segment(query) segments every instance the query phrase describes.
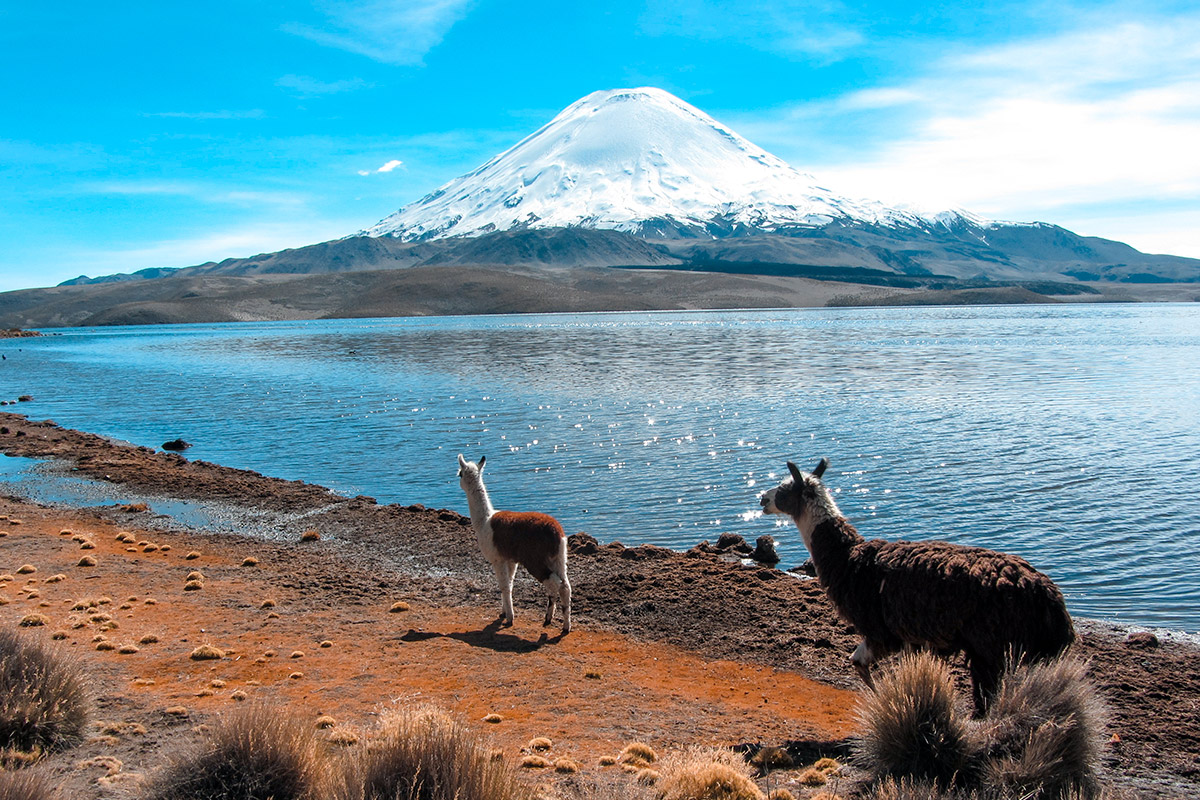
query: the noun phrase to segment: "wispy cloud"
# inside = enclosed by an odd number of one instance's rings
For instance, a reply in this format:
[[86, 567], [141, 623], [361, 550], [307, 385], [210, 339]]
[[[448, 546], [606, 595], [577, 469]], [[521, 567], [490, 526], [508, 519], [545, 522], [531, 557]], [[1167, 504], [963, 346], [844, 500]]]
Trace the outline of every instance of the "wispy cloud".
[[[1200, 14], [1153, 21], [1092, 20], [1089, 28], [946, 56], [933, 64], [923, 76], [900, 85], [875, 87], [816, 104], [797, 106], [760, 121], [762, 131], [784, 143], [786, 128], [800, 129], [808, 122], [853, 131], [898, 131], [891, 139], [860, 137], [858, 151], [845, 150], [830, 160], [795, 164], [814, 172], [837, 191], [933, 208], [964, 207], [995, 218], [1059, 222], [1116, 217], [1111, 207], [1117, 204], [1151, 215], [1160, 204], [1187, 202], [1200, 214], [1200, 104]], [[1200, 232], [1196, 232], [1190, 252], [1200, 256]], [[785, 146], [777, 148], [784, 157], [799, 160]]]
[[370, 87], [369, 83], [359, 78], [346, 79], [335, 81], [323, 81], [307, 76], [289, 74], [281, 77], [276, 81], [276, 85], [289, 91], [298, 97], [307, 98], [344, 93]]
[[287, 32], [304, 37], [323, 45], [354, 52], [380, 62], [399, 65], [420, 65], [428, 52], [439, 44], [450, 29], [467, 14], [474, 0], [372, 0], [368, 2], [349, 2], [345, 0], [325, 0], [316, 6], [327, 18], [327, 24], [320, 27], [299, 23], [288, 23], [282, 27]]
[[263, 109], [251, 109], [247, 110], [192, 111], [143, 112], [142, 116], [199, 120], [226, 120], [259, 119], [265, 118], [266, 114]]
[[265, 220], [242, 225], [221, 227], [187, 236], [146, 240], [125, 248], [118, 244], [100, 249], [76, 247], [64, 249], [55, 256], [64, 279], [79, 274], [86, 274], [92, 277], [109, 274], [131, 272], [150, 267], [182, 267], [230, 258], [244, 257], [338, 238], [355, 229], [356, 221], [305, 218], [283, 221]]
[[361, 176], [368, 176], [372, 174], [387, 173], [391, 172], [404, 165], [402, 161], [393, 159], [387, 162], [375, 170], [359, 170], [358, 173]]
[[86, 182], [72, 187], [71, 192], [77, 193], [135, 197], [144, 196], [177, 197], [208, 205], [229, 205], [259, 208], [266, 206], [282, 209], [294, 209], [307, 206], [311, 198], [304, 193], [243, 188], [221, 184], [214, 184], [203, 182], [125, 180]]
[[822, 61], [836, 60], [867, 42], [864, 33], [851, 21], [850, 9], [839, 0], [775, 0], [771, 2], [753, 2], [746, 0], [650, 0], [640, 21], [640, 28], [644, 33], [657, 36], [679, 36], [703, 40], [734, 40], [765, 50], [804, 56]]

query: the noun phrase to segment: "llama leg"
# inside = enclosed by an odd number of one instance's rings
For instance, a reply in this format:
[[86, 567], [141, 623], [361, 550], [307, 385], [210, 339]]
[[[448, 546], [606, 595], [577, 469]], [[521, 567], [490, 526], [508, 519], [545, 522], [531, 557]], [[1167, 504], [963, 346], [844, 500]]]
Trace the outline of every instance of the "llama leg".
[[856, 648], [851, 657], [851, 661], [858, 674], [868, 688], [873, 690], [874, 686], [870, 671], [870, 667], [876, 657], [867, 643], [863, 640]]
[[1001, 664], [993, 660], [975, 655], [968, 655], [970, 676], [972, 680], [974, 707], [976, 717], [982, 717], [995, 694], [997, 690], [1002, 671]]
[[506, 562], [503, 567], [505, 571], [504, 578], [504, 593], [503, 597], [504, 605], [504, 611], [509, 627], [513, 624], [515, 619], [515, 615], [513, 605], [513, 585], [517, 567], [516, 562]]
[[563, 615], [563, 625], [562, 632], [565, 634], [570, 632], [571, 624], [571, 589], [568, 580], [564, 574], [559, 592], [559, 605], [561, 606]]
[[512, 587], [515, 570], [509, 570], [510, 564], [503, 562], [493, 564], [494, 572], [499, 586], [501, 603], [500, 618], [505, 624], [509, 625], [513, 624], [512, 597]]
[[553, 615], [560, 593], [560, 589], [562, 582], [556, 574], [552, 573], [542, 583], [543, 588], [547, 596], [547, 606], [546, 615], [544, 621], [544, 626], [549, 626], [553, 620]]

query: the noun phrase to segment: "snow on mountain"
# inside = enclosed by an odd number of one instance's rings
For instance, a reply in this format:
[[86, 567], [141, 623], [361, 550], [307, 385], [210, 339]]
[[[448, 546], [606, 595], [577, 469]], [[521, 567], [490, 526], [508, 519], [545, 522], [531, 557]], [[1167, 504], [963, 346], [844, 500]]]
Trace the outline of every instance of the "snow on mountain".
[[571, 105], [542, 128], [472, 172], [455, 179], [362, 232], [371, 236], [392, 236], [409, 241], [482, 234], [519, 228], [582, 227], [620, 230], [644, 235], [711, 230], [732, 231], [745, 227], [774, 232], [796, 226], [821, 226], [840, 220], [892, 226], [927, 226], [946, 222], [870, 201], [856, 201], [838, 195], [679, 98], [655, 87], [594, 92]]

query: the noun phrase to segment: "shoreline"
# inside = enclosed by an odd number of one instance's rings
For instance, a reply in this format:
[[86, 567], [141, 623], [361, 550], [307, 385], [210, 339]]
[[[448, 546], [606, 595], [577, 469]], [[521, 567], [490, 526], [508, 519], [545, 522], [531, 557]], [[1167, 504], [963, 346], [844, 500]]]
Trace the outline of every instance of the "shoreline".
[[[452, 659], [483, 655], [510, 659], [509, 668], [526, 669], [529, 659], [562, 657], [569, 647], [577, 658], [597, 658], [599, 649], [638, 655], [645, 670], [653, 659], [697, 665], [684, 681], [669, 673], [649, 682], [667, 705], [653, 719], [621, 706], [631, 736], [655, 730], [662, 744], [806, 741], [844, 741], [858, 684], [845, 658], [858, 641], [836, 617], [815, 581], [790, 580], [777, 570], [743, 564], [694, 549], [684, 554], [652, 546], [600, 545], [584, 533], [572, 532], [570, 557], [577, 630], [562, 638], [540, 628], [539, 589], [526, 577], [517, 578], [517, 626], [503, 633], [484, 627], [493, 615], [495, 586], [463, 517], [451, 510], [378, 504], [370, 497], [342, 497], [323, 487], [270, 477], [120, 443], [0, 411], [0, 450], [9, 455], [59, 459], [84, 475], [161, 496], [202, 500], [296, 516], [294, 539], [255, 539], [253, 529], [238, 534], [154, 530], [152, 537], [198, 543], [214, 553], [232, 588], [249, 591], [250, 577], [236, 565], [236, 552], [257, 550], [282, 566], [267, 581], [282, 581], [280, 591], [326, 593], [316, 617], [349, 615], [331, 627], [354, 626], [329, 638], [336, 643], [352, 633], [362, 646], [384, 653], [427, 648], [429, 657], [453, 647]], [[1150, 797], [1195, 795], [1200, 786], [1200, 676], [1195, 643], [1166, 637], [1157, 643], [1110, 623], [1077, 620], [1079, 654], [1092, 663], [1092, 677], [1112, 710], [1114, 741], [1105, 751], [1106, 782]], [[95, 518], [99, 524], [151, 529], [153, 511], [124, 511], [118, 507], [48, 508], [10, 499], [4, 502], [47, 518]], [[753, 705], [734, 697], [706, 698], [705, 714], [693, 713], [686, 693], [712, 676], [752, 675], [762, 699]], [[561, 728], [575, 749], [589, 757], [615, 744], [615, 733], [586, 737], [596, 722], [586, 717], [587, 700], [560, 705], [560, 717], [574, 720], [577, 729]], [[235, 639], [283, 625], [242, 597], [230, 607], [248, 615], [247, 631], [228, 634]], [[810, 693], [831, 692], [823, 702], [841, 720], [816, 724], [815, 711], [791, 712]], [[741, 738], [734, 719], [765, 710], [777, 715], [759, 726], [765, 735]], [[402, 599], [421, 612], [418, 625], [389, 616], [379, 603]], [[320, 530], [321, 541], [301, 551], [300, 528]], [[614, 687], [601, 680], [593, 703], [612, 702]], [[464, 677], [449, 698], [482, 693]], [[276, 677], [274, 692], [293, 694], [287, 678]], [[9, 553], [19, 539], [0, 537], [0, 553]], [[590, 680], [571, 681], [571, 692], [586, 694]], [[11, 620], [18, 602], [0, 607], [0, 619]], [[370, 695], [372, 704], [390, 693], [375, 686]], [[325, 692], [353, 693], [336, 680]], [[347, 665], [363, 681], [361, 663]], [[15, 569], [8, 554], [0, 572]], [[260, 581], [269, 570], [258, 568], [252, 578]], [[591, 654], [573, 650], [586, 640]], [[584, 773], [598, 781], [593, 762]], [[312, 575], [311, 585], [290, 571]], [[553, 670], [549, 661], [533, 669]]]

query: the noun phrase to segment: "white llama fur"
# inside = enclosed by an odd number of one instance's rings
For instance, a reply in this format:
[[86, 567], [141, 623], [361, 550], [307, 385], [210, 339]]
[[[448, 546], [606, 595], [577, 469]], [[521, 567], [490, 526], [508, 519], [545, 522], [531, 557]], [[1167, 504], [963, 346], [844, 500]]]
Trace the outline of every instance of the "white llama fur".
[[[493, 568], [501, 593], [501, 618], [507, 626], [514, 622], [512, 594], [513, 582], [518, 564], [522, 565], [542, 584], [548, 599], [544, 625], [551, 625], [556, 605], [562, 608], [564, 634], [570, 632], [571, 590], [567, 574], [567, 542], [557, 521], [545, 514], [500, 512], [493, 507], [481, 475], [486, 459], [482, 456], [478, 463], [469, 462], [460, 453], [458, 457], [460, 485], [467, 496], [472, 524], [482, 553]], [[505, 535], [498, 538], [492, 524], [498, 512], [506, 524]], [[558, 537], [545, 536], [548, 527], [557, 530]], [[547, 577], [539, 580], [539, 574]]]

